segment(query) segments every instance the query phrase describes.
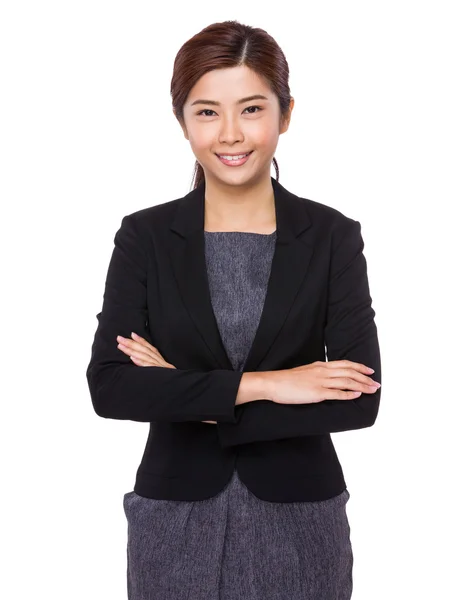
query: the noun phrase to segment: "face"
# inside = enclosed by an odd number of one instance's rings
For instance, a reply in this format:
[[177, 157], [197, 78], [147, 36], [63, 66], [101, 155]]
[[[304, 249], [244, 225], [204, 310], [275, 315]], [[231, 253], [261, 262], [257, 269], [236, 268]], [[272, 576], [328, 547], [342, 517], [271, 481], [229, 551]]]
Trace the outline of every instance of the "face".
[[[184, 121], [181, 125], [186, 139], [190, 142], [192, 150], [197, 160], [203, 167], [206, 180], [220, 184], [237, 185], [245, 185], [266, 174], [269, 178], [271, 165], [277, 146], [279, 135], [288, 129], [290, 115], [280, 123], [280, 109], [278, 99], [263, 79], [245, 65], [232, 68], [213, 70], [202, 76], [193, 87], [183, 108]], [[225, 164], [218, 155], [235, 155], [249, 153], [248, 159]], [[255, 95], [261, 97], [244, 100]], [[294, 102], [291, 98], [290, 113]]]

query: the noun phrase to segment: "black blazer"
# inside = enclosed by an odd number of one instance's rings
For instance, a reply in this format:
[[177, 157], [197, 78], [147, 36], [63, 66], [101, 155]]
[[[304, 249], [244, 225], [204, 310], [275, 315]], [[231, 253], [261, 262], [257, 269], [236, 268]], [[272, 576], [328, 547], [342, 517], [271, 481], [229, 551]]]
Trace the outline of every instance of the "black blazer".
[[[283, 405], [264, 399], [234, 406], [242, 373], [233, 369], [223, 345], [211, 304], [204, 252], [205, 182], [181, 198], [125, 215], [117, 232], [105, 283], [104, 296], [86, 374], [94, 411], [103, 418], [149, 422], [149, 433], [143, 456], [137, 471], [134, 491], [141, 496], [158, 499], [194, 501], [213, 497], [228, 484], [235, 466], [243, 482], [259, 499], [277, 502], [313, 501], [331, 498], [347, 488], [330, 433], [371, 427], [377, 418], [381, 388], [373, 393], [363, 393], [357, 400], [328, 400], [313, 404]], [[374, 368], [373, 379], [381, 383], [380, 350], [369, 289], [360, 223], [324, 204], [294, 195], [271, 177], [275, 200], [277, 239], [262, 316], [244, 368], [245, 372], [287, 369], [317, 361], [332, 360], [347, 359]], [[136, 366], [117, 346], [117, 334], [129, 338], [132, 330], [149, 341], [174, 368]], [[213, 419], [217, 424], [201, 423]]]

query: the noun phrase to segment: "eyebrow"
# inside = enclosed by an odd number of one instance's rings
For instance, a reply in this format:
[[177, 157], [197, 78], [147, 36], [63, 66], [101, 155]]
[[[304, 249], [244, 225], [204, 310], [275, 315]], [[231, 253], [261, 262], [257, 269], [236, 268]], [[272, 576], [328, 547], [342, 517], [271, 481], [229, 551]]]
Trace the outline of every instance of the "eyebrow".
[[[255, 94], [250, 96], [243, 98], [237, 101], [236, 104], [241, 104], [250, 101], [260, 99], [264, 100], [268, 100], [268, 98], [261, 94]], [[204, 99], [198, 99], [191, 103], [191, 107], [197, 104], [203, 104], [219, 106], [220, 102]]]

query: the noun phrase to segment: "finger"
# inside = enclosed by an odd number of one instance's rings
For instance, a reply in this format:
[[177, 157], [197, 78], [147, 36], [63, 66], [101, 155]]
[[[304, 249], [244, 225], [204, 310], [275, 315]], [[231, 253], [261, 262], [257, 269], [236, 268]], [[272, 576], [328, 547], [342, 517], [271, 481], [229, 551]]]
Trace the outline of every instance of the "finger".
[[149, 366], [142, 361], [138, 359], [134, 356], [131, 355], [130, 358], [137, 366]]
[[148, 361], [155, 361], [159, 365], [163, 366], [164, 360], [160, 355], [152, 351], [146, 346], [132, 340], [126, 339], [125, 342], [121, 342], [117, 345], [121, 349], [125, 348], [128, 350], [127, 355], [130, 351], [133, 354], [139, 353], [146, 356]]
[[150, 350], [150, 351], [155, 352], [159, 354], [159, 351], [151, 344], [144, 338], [140, 336], [134, 332], [131, 332], [131, 336], [132, 340], [144, 346]]
[[349, 390], [354, 391], [358, 391], [368, 393], [374, 393], [380, 386], [378, 382], [376, 385], [369, 385], [369, 384], [360, 382], [353, 378], [349, 377], [333, 377], [327, 379], [322, 383], [323, 387], [330, 389]]
[[134, 332], [131, 332], [131, 336], [134, 341], [141, 344], [147, 348], [148, 348], [151, 353], [156, 353], [163, 361], [164, 359], [163, 357], [156, 347], [151, 344], [144, 338], [140, 336]]
[[146, 352], [139, 351], [137, 348], [132, 348], [119, 344], [117, 348], [130, 357], [135, 358], [140, 361], [140, 364], [147, 366], [161, 366], [159, 360], [149, 356]]
[[344, 391], [340, 390], [324, 389], [323, 392], [323, 400], [352, 400], [358, 398], [362, 392], [358, 391]]
[[131, 349], [130, 345], [126, 345], [118, 344], [118, 349], [125, 353], [130, 357], [135, 357], [140, 361], [139, 366], [155, 366], [167, 368], [176, 368], [175, 366], [163, 360], [161, 360], [157, 357], [147, 354], [146, 350], [142, 352], [142, 345], [133, 343], [133, 347]]
[[369, 374], [374, 372], [374, 369], [363, 364], [347, 360], [342, 360], [330, 361], [323, 363], [329, 368], [335, 369], [338, 368], [352, 368], [357, 370], [363, 373]]
[[125, 338], [121, 336], [117, 336], [117, 341], [121, 344], [127, 347], [132, 349], [134, 348], [144, 352], [148, 354], [149, 356], [157, 354], [155, 349], [150, 345], [135, 341], [129, 338]]
[[[163, 363], [167, 363], [162, 356], [156, 348], [147, 342], [144, 338], [140, 338], [142, 342], [127, 338], [123, 338], [122, 336], [117, 336], [117, 341], [132, 349], [134, 348], [144, 352], [148, 354], [149, 358], [161, 361]], [[166, 366], [165, 364], [161, 364], [161, 366]], [[133, 331], [132, 334], [136, 335]]]
[[375, 382], [372, 378], [357, 371], [353, 369], [346, 368], [342, 369], [338, 368], [332, 370], [327, 373], [327, 377], [334, 378], [339, 378], [337, 377], [346, 378], [350, 378], [367, 385], [375, 385], [379, 382]]
[[130, 355], [131, 360], [138, 366], [145, 367], [158, 366], [160, 365], [156, 365], [145, 360], [142, 360], [136, 357], [137, 356]]

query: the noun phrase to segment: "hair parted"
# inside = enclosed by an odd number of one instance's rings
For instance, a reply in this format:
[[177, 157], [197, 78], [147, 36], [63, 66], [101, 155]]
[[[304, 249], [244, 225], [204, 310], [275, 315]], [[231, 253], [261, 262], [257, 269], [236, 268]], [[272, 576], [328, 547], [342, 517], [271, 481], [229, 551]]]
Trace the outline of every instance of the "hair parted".
[[[240, 23], [234, 19], [215, 23], [206, 27], [183, 44], [175, 57], [171, 87], [172, 104], [177, 119], [184, 124], [183, 107], [192, 88], [203, 75], [212, 70], [244, 65], [251, 69], [264, 79], [279, 100], [281, 120], [288, 114], [291, 97], [289, 85], [289, 67], [283, 52], [275, 40], [265, 30]], [[205, 178], [202, 166], [196, 161], [193, 177], [193, 188], [197, 187]], [[272, 161], [275, 167], [277, 182], [279, 178], [279, 169], [275, 156]]]

